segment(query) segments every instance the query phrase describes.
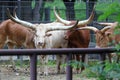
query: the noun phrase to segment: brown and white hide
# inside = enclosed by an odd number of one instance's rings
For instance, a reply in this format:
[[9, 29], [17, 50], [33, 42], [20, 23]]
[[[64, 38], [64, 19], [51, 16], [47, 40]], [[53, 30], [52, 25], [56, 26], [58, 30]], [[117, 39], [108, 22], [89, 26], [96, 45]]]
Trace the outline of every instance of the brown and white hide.
[[[34, 32], [32, 32], [32, 30], [21, 25], [16, 23], [13, 21], [9, 19], [7, 20], [6, 20], [2, 22], [1, 21], [0, 28], [0, 49], [3, 49], [6, 44], [8, 47], [8, 49], [14, 49], [15, 47], [20, 48], [20, 47], [31, 48], [35, 48], [33, 40]], [[13, 60], [12, 61], [12, 57], [10, 57], [10, 59], [12, 63], [13, 68], [15, 68], [15, 64]]]

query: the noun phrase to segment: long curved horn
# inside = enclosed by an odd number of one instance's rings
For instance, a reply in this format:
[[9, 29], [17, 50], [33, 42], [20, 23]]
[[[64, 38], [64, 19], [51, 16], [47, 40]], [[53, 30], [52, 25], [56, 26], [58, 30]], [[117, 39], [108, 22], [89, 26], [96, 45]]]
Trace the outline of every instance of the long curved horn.
[[[83, 25], [88, 24], [93, 20], [94, 16], [94, 8], [90, 16], [87, 20], [80, 21], [79, 20], [78, 25]], [[68, 25], [72, 22], [71, 21], [65, 20], [60, 17], [57, 13], [55, 9], [55, 6], [53, 10], [54, 10], [55, 17], [59, 20], [58, 21], [64, 24]]]
[[13, 16], [18, 19], [17, 14], [16, 16], [16, 12], [17, 6], [16, 6], [13, 11]]
[[106, 26], [112, 26], [114, 24], [112, 23], [98, 23], [99, 25]]
[[91, 23], [93, 21], [94, 17], [95, 6], [94, 6], [92, 11], [90, 17], [86, 20], [79, 21], [78, 26], [83, 25], [85, 25]]
[[53, 9], [55, 16], [59, 22], [63, 23], [64, 24], [69, 25], [71, 22], [67, 20], [62, 19], [57, 13], [55, 9], [55, 6]]
[[77, 26], [77, 25], [79, 21], [75, 21], [77, 22], [73, 25], [67, 26], [49, 26], [47, 29], [47, 31], [60, 30], [66, 30], [71, 29]]
[[104, 32], [111, 28], [113, 27], [111, 26], [108, 26], [104, 27], [102, 30], [101, 28], [101, 32], [106, 33]]
[[91, 23], [94, 17], [94, 10], [93, 10], [89, 18], [86, 20], [79, 21], [78, 26], [81, 25], [83, 25]]
[[17, 18], [16, 14], [14, 18], [10, 13], [9, 9], [7, 7], [7, 14], [9, 18], [13, 21], [26, 27], [28, 27], [32, 29], [35, 29], [35, 25], [29, 22], [20, 20], [19, 18], [18, 20], [18, 16]]
[[91, 30], [95, 32], [99, 30], [95, 27], [91, 26], [87, 26], [85, 27], [78, 28], [75, 30]]

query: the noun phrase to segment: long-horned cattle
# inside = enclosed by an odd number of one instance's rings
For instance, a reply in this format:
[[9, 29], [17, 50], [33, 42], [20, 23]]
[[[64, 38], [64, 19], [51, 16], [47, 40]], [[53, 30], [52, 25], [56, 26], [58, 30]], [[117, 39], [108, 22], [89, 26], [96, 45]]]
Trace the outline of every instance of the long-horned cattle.
[[[48, 23], [44, 24], [46, 23], [42, 24], [43, 23], [39, 24], [33, 24], [29, 22], [18, 19], [18, 16], [17, 18], [16, 13], [14, 17], [11, 15], [9, 11], [8, 10], [8, 15], [10, 19], [17, 23], [22, 25], [28, 28], [31, 28], [35, 33], [34, 38], [33, 36], [34, 43], [36, 48], [42, 48], [40, 49], [45, 48], [55, 48], [66, 47], [67, 43], [68, 42], [64, 39], [65, 33], [65, 31], [68, 29], [72, 29], [70, 28], [76, 27], [77, 23], [78, 25], [78, 20], [75, 24], [69, 25], [65, 25], [61, 23], [57, 22]], [[47, 68], [45, 68], [45, 72], [44, 72], [47, 76], [48, 72]], [[48, 61], [48, 57], [46, 60], [46, 57], [42, 56], [42, 58], [45, 58], [45, 63]], [[43, 70], [44, 70], [44, 69], [40, 69]], [[56, 31], [57, 30], [59, 31]]]
[[[90, 30], [91, 30], [95, 32], [96, 43], [96, 47], [98, 48], [102, 47], [100, 48], [107, 47], [115, 46], [116, 43], [117, 45], [120, 41], [120, 34], [114, 34], [115, 27], [118, 25], [118, 22], [114, 22], [116, 23], [99, 23], [100, 25], [104, 25], [105, 27], [104, 28], [100, 30], [95, 27], [91, 26], [82, 28], [78, 28], [77, 30], [84, 30], [82, 29], [87, 30], [85, 29]], [[111, 58], [113, 54], [109, 54], [111, 55], [108, 55], [110, 63], [111, 61], [112, 63]], [[118, 60], [117, 61], [118, 63]]]
[[[74, 28], [66, 31], [66, 37], [65, 37], [68, 41], [68, 48], [88, 48], [90, 40], [90, 31], [88, 30], [78, 30], [76, 31], [73, 29], [81, 27], [85, 27], [92, 22], [92, 21], [94, 17], [94, 8], [89, 18], [85, 20], [83, 20], [79, 22], [78, 23], [77, 27]], [[54, 12], [55, 16], [59, 22], [65, 24], [66, 25], [70, 25], [75, 23], [74, 19], [73, 21], [71, 21], [63, 19], [59, 16], [55, 10], [54, 8]], [[82, 62], [86, 61], [85, 60], [85, 55], [86, 53], [82, 55]], [[80, 55], [76, 55], [77, 62], [78, 61], [80, 61]], [[84, 68], [83, 66], [81, 69], [81, 72]], [[78, 73], [79, 69], [79, 67], [77, 70]]]
[[[109, 46], [114, 46], [120, 43], [120, 33], [118, 33], [117, 34], [117, 30], [119, 32], [120, 30], [118, 27], [120, 26], [119, 22], [114, 22], [110, 23], [108, 22], [104, 22], [102, 23], [98, 23], [99, 25], [106, 26], [111, 26], [111, 30], [110, 28], [107, 32], [107, 34], [111, 35], [111, 39], [112, 37], [111, 42], [108, 43], [112, 44]], [[111, 57], [117, 56], [117, 58], [116, 62], [119, 62], [120, 55], [115, 53], [113, 53], [109, 56], [110, 58], [110, 62], [112, 62]], [[116, 32], [116, 33], [115, 34], [115, 32]]]
[[[16, 23], [13, 21], [9, 19], [7, 20], [6, 20], [2, 22], [1, 21], [0, 28], [0, 49], [3, 49], [6, 44], [8, 47], [8, 49], [12, 49], [16, 47], [18, 48], [22, 47], [29, 48], [35, 48], [35, 46], [33, 40], [34, 32], [29, 28], [27, 28], [21, 25]], [[12, 57], [10, 57], [10, 61], [11, 59], [13, 69], [15, 69], [15, 64], [13, 60], [12, 61]]]

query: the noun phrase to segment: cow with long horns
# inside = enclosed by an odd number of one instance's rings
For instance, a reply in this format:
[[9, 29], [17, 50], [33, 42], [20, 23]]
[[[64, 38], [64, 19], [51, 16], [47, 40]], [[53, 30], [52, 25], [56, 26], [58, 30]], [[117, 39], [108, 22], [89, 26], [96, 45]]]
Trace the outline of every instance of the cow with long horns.
[[[88, 30], [80, 30], [76, 31], [72, 30], [68, 30], [66, 33], [66, 37], [65, 37], [68, 41], [68, 47], [71, 48], [88, 48], [90, 40], [90, 31]], [[85, 20], [83, 20], [79, 22], [78, 23], [76, 27], [73, 29], [81, 27], [85, 27], [92, 22], [92, 21], [94, 17], [94, 8], [89, 18]], [[55, 10], [55, 9], [54, 7], [54, 12], [55, 16], [57, 19], [57, 21], [66, 25], [70, 25], [75, 23], [75, 21], [71, 21], [63, 19], [59, 16]], [[86, 61], [85, 60], [85, 55], [86, 53], [82, 55], [82, 62]], [[80, 55], [76, 55], [77, 62], [78, 61], [80, 61]], [[82, 67], [81, 71], [85, 68], [83, 67]], [[79, 69], [77, 69], [77, 72], [79, 72]]]
[[[24, 21], [19, 19], [18, 18], [16, 15], [16, 13], [14, 17], [11, 15], [9, 11], [8, 10], [8, 15], [10, 19], [19, 24], [23, 25], [25, 27], [32, 29], [34, 33], [33, 39], [35, 46], [35, 48], [42, 48], [40, 49], [45, 48], [54, 48], [67, 47], [66, 44], [67, 44], [67, 40], [64, 39], [65, 33], [66, 30], [69, 29], [70, 29], [76, 26], [78, 22], [78, 20], [75, 24], [69, 25], [65, 25], [61, 23], [57, 22], [48, 23], [44, 24], [40, 23], [42, 24], [33, 24], [29, 22]], [[41, 71], [46, 75], [48, 74], [47, 66], [45, 67], [44, 68], [40, 69], [45, 71]], [[46, 61], [42, 63], [47, 63], [48, 59], [47, 57], [47, 60], [45, 56], [42, 56], [43, 59], [41, 61], [44, 59]], [[57, 30], [59, 31], [56, 31]]]
[[[73, 29], [73, 26], [85, 25], [90, 23], [93, 17], [93, 14], [91, 15], [89, 19], [77, 22], [80, 24], [75, 25], [73, 24], [76, 24], [76, 21], [73, 21], [73, 22], [69, 24], [58, 22], [49, 23], [45, 24], [35, 24], [37, 25], [24, 21], [23, 21], [19, 19], [15, 16], [16, 17], [11, 16], [9, 12], [8, 11], [8, 16], [14, 21], [20, 24], [30, 28], [34, 30], [32, 31], [35, 31], [35, 35], [34, 40], [37, 48], [55, 48], [57, 47], [53, 47], [55, 45], [52, 45], [52, 47], [48, 47], [45, 46], [51, 44], [46, 40], [50, 40], [48, 39], [50, 35], [52, 36], [53, 35], [55, 34], [53, 34], [51, 35], [51, 33], [49, 35], [48, 33], [53, 31], [53, 30], [57, 30], [62, 29], [62, 30]], [[89, 39], [87, 39], [87, 44], [89, 44]], [[86, 35], [86, 38], [88, 38], [90, 37]], [[38, 42], [40, 38], [40, 40], [41, 40], [43, 41]], [[83, 34], [87, 33], [83, 31]], [[89, 31], [87, 31], [88, 33], [89, 36]], [[64, 33], [64, 35], [62, 37], [66, 35]], [[57, 36], [55, 37], [59, 37], [61, 36]], [[83, 39], [84, 41], [84, 37], [82, 37]], [[36, 43], [37, 38], [38, 40]], [[44, 41], [43, 42], [43, 43], [40, 42]], [[43, 38], [44, 40], [42, 40]], [[76, 45], [78, 45], [77, 43]], [[42, 34], [43, 33], [45, 34]]]
[[[34, 32], [32, 30], [21, 25], [16, 23], [13, 21], [9, 19], [7, 20], [6, 20], [2, 22], [1, 21], [0, 28], [0, 49], [3, 49], [6, 44], [9, 50], [10, 49], [14, 49], [15, 47], [19, 48], [23, 47], [31, 49], [29, 48], [35, 48], [35, 46], [33, 40]], [[12, 67], [14, 71], [15, 69], [15, 63], [12, 59], [12, 56], [10, 56], [11, 66], [12, 64], [11, 68]]]
[[45, 37], [48, 36], [52, 35], [50, 34], [46, 34], [47, 32], [57, 30], [65, 30], [70, 29], [76, 26], [78, 22], [75, 23], [75, 24], [67, 26], [66, 24], [66, 26], [62, 24], [57, 22], [47, 23], [48, 24], [43, 23], [39, 24], [35, 24], [25, 21], [18, 19], [18, 18], [15, 13], [15, 17], [13, 17], [10, 13], [8, 9], [8, 13], [7, 11], [8, 15], [8, 17], [13, 21], [24, 26], [25, 27], [32, 29], [34, 32], [35, 30], [35, 35], [33, 40], [34, 40], [36, 48], [44, 48], [45, 46], [45, 39], [46, 41]]
[[[120, 42], [120, 34], [116, 34], [116, 36], [114, 33], [115, 27], [118, 26], [118, 22], [114, 22], [116, 23], [99, 23], [100, 25], [104, 25], [105, 27], [104, 28], [100, 30], [95, 27], [91, 26], [82, 28], [78, 28], [77, 30], [84, 30], [82, 29], [87, 30], [91, 30], [95, 32], [96, 45], [96, 49], [97, 48], [103, 47], [101, 48], [106, 47], [116, 46], [114, 45], [117, 44]], [[115, 54], [111, 54], [109, 55], [108, 55], [110, 63], [111, 61], [112, 63], [111, 58], [111, 57]], [[118, 63], [118, 60], [117, 61]]]

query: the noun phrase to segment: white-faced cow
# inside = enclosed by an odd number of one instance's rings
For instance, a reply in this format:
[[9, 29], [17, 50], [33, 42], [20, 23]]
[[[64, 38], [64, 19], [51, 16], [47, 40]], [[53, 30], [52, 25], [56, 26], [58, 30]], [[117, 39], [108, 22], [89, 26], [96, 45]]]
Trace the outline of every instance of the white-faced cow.
[[[36, 48], [42, 48], [40, 49], [45, 48], [55, 48], [66, 47], [67, 42], [68, 41], [64, 39], [65, 34], [65, 30], [70, 29], [76, 26], [78, 22], [78, 20], [75, 24], [69, 25], [65, 25], [61, 23], [57, 22], [48, 23], [44, 24], [46, 23], [42, 24], [43, 23], [39, 24], [33, 24], [29, 22], [23, 21], [17, 18], [16, 14], [14, 18], [8, 11], [8, 16], [9, 16], [11, 20], [15, 21], [15, 22], [24, 26], [28, 28], [31, 28], [35, 33], [34, 38], [33, 36], [34, 43]], [[47, 76], [48, 72], [47, 68], [45, 68], [45, 72], [44, 72]], [[46, 59], [46, 58], [42, 56], [42, 58], [45, 58], [45, 62], [43, 63], [46, 63], [48, 59]], [[62, 31], [55, 31], [57, 30], [64, 30]], [[44, 70], [44, 69], [40, 69], [43, 70]]]
[[[76, 22], [76, 21], [71, 22], [71, 20], [69, 24], [66, 24], [66, 21], [65, 23], [63, 22], [64, 23], [59, 22], [55, 22], [46, 24], [40, 24], [36, 25], [25, 21], [20, 20], [16, 17], [14, 17], [10, 16], [10, 13], [9, 16], [13, 21], [14, 21], [27, 27], [29, 27], [33, 29], [35, 32], [36, 30], [36, 34], [34, 38], [34, 39], [36, 46], [36, 47], [40, 48], [41, 45], [43, 47], [41, 48], [46, 48], [45, 45], [46, 45], [46, 41], [44, 41], [44, 40], [48, 40], [44, 38], [49, 34], [45, 34], [51, 30], [58, 29], [56, 30], [61, 29], [68, 29], [73, 28], [73, 26]], [[89, 32], [88, 29], [85, 33], [85, 31], [80, 31], [79, 33], [80, 35], [76, 34], [78, 33], [78, 32], [73, 36], [76, 36], [77, 39], [77, 37], [77, 35], [80, 37], [78, 39], [81, 38], [82, 41], [83, 39], [82, 43], [81, 42], [79, 43], [82, 44], [83, 44], [84, 40], [87, 45], [84, 44], [84, 45], [81, 46], [88, 47], [90, 38], [89, 36]], [[93, 18], [93, 14], [92, 14], [89, 19], [82, 21], [77, 22], [79, 23], [80, 24], [76, 26], [84, 26], [90, 23]], [[36, 42], [38, 38], [41, 39], [43, 39], [42, 41], [38, 43], [39, 42]], [[73, 37], [74, 42], [73, 43], [77, 40], [75, 39]], [[82, 34], [83, 35], [86, 34], [83, 38]], [[75, 43], [77, 44], [75, 45], [79, 45], [79, 44]], [[71, 26], [66, 26], [69, 25]], [[44, 30], [44, 34], [43, 32]], [[42, 33], [42, 37], [41, 35]], [[65, 36], [64, 34], [63, 36]], [[43, 43], [41, 42], [43, 41]], [[47, 45], [49, 45], [48, 43]], [[78, 40], [79, 41], [81, 40]]]

